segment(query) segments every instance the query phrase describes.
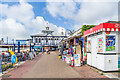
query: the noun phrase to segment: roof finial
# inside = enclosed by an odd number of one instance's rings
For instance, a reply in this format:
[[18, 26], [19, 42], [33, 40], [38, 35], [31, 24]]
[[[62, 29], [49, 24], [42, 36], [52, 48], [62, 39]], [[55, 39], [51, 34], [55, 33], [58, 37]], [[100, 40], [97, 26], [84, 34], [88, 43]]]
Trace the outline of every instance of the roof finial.
[[[49, 30], [49, 28], [50, 27], [46, 26], [46, 30]], [[48, 26], [48, 21], [47, 24]]]

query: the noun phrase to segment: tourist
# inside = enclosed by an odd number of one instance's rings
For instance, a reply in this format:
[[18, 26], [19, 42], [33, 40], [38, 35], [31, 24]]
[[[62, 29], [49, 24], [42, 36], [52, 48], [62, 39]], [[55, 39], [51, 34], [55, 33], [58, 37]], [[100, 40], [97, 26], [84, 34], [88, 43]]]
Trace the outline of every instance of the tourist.
[[42, 50], [42, 56], [44, 52], [44, 51], [43, 47]]
[[48, 53], [48, 49], [46, 49], [47, 55]]

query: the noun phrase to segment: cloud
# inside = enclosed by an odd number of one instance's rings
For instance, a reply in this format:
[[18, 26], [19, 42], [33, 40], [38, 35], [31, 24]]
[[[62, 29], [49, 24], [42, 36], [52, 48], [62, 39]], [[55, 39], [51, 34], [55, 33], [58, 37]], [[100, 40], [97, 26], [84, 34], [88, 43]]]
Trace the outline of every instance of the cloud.
[[88, 0], [83, 1], [81, 0], [77, 2], [76, 2], [73, 0], [68, 0], [71, 2], [58, 2], [60, 3], [50, 2], [48, 0], [47, 6], [46, 8], [49, 13], [54, 17], [58, 17], [60, 16], [66, 19], [70, 19], [73, 20], [75, 25], [74, 25], [75, 27], [73, 28], [77, 29], [76, 26], [78, 25], [82, 26], [80, 25], [89, 24], [95, 24], [95, 25], [100, 23], [109, 21], [110, 20], [118, 20], [118, 1], [120, 0], [115, 0], [115, 2], [112, 1], [112, 2], [109, 0], [92, 0], [88, 1]]
[[[47, 3], [47, 7], [46, 5], [48, 11], [50, 12], [50, 15], [51, 13], [53, 17], [62, 16], [62, 17], [72, 19], [73, 17], [73, 13], [77, 12], [76, 11], [76, 3], [72, 2], [56, 2], [58, 3], [54, 2]], [[71, 1], [72, 1], [73, 0], [71, 0]]]
[[0, 14], [1, 18], [0, 16], [0, 38], [3, 38], [1, 37], [6, 38], [8, 36], [10, 41], [11, 40], [14, 38], [15, 39], [17, 39], [22, 38], [20, 39], [26, 38], [24, 39], [30, 38], [31, 33], [32, 34], [35, 34], [40, 33], [43, 28], [44, 30], [46, 26], [49, 26], [51, 30], [54, 30], [55, 32], [55, 34], [60, 34], [59, 29], [60, 31], [61, 27], [57, 27], [57, 26], [53, 24], [48, 22], [49, 21], [45, 21], [43, 17], [39, 16], [38, 16], [35, 18], [34, 19], [35, 14], [34, 14], [32, 5], [31, 5], [27, 3], [22, 0], [20, 0], [20, 4], [16, 4], [11, 6], [8, 6], [8, 4], [0, 4], [0, 12], [1, 10]]

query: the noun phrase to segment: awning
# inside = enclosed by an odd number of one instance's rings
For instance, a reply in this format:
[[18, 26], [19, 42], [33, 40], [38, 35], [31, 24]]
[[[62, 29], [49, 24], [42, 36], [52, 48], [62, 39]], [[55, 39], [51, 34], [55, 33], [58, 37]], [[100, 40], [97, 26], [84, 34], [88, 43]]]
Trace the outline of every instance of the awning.
[[35, 46], [32, 48], [36, 49], [34, 48], [38, 49], [41, 49], [43, 47], [39, 46]]
[[84, 32], [84, 36], [88, 36], [88, 35], [96, 33], [102, 31], [120, 31], [120, 24], [116, 23], [103, 23], [101, 24], [96, 26]]

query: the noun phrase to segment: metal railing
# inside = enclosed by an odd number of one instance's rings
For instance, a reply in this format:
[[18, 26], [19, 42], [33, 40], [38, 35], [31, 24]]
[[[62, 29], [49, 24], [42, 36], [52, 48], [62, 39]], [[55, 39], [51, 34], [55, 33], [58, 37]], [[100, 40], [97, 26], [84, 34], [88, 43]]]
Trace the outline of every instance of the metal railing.
[[[0, 65], [0, 68], [2, 69], [0, 69], [2, 72], [8, 69], [8, 68], [12, 68], [13, 67], [12, 64], [11, 59], [11, 55], [7, 56], [2, 55], [2, 57], [1, 61], [2, 61]], [[23, 61], [29, 60], [30, 58], [30, 57], [29, 53], [25, 53], [24, 55], [21, 53], [16, 55], [18, 59], [17, 63], [19, 63]], [[33, 52], [34, 58], [35, 56]]]

